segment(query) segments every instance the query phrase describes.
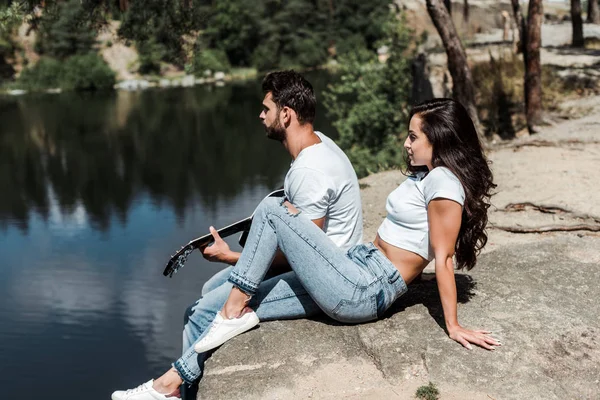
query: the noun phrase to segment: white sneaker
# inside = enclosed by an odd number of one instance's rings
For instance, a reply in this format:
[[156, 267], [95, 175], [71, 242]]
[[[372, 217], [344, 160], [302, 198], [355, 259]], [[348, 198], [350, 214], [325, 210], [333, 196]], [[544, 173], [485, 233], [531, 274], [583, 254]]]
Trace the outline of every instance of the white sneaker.
[[180, 398], [176, 396], [165, 395], [160, 393], [153, 388], [153, 379], [135, 388], [124, 391], [116, 391], [111, 395], [112, 400], [163, 400], [167, 399], [174, 400]]
[[205, 337], [194, 345], [194, 350], [199, 353], [205, 352], [221, 345], [232, 338], [251, 329], [259, 323], [259, 319], [254, 311], [244, 313], [240, 318], [228, 319], [223, 318], [220, 312], [218, 312]]

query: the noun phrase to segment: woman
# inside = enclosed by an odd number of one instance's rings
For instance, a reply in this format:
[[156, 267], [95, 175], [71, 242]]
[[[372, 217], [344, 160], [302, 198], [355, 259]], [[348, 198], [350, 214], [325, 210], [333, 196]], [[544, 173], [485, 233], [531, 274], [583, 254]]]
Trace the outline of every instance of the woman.
[[[248, 305], [252, 298], [254, 307], [262, 306], [254, 298], [278, 248], [283, 251], [296, 277], [316, 305], [330, 317], [341, 322], [357, 323], [378, 319], [407, 289], [407, 285], [419, 276], [428, 263], [435, 258], [435, 270], [447, 331], [451, 338], [470, 350], [473, 343], [491, 351], [500, 344], [488, 331], [466, 329], [457, 322], [457, 300], [453, 256], [459, 269], [474, 267], [477, 254], [488, 240], [485, 231], [490, 192], [495, 186], [475, 128], [464, 107], [452, 99], [435, 99], [414, 107], [411, 113], [408, 136], [404, 144], [408, 157], [407, 163], [410, 176], [388, 196], [386, 207], [388, 215], [381, 225], [373, 242], [356, 246], [345, 252], [336, 247], [326, 235], [290, 203], [268, 198], [257, 207], [245, 249], [228, 279], [233, 285], [227, 301], [209, 329], [193, 346], [198, 353], [204, 353], [258, 324], [258, 316]], [[178, 394], [177, 388], [184, 382], [192, 383], [188, 373], [177, 364], [157, 380], [148, 382], [133, 390], [113, 393], [113, 399], [165, 399]]]

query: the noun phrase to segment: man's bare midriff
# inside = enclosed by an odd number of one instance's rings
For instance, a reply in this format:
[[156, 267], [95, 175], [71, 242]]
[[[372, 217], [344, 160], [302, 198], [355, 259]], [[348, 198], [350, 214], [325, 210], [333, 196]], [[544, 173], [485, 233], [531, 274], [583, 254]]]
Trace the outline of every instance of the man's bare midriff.
[[420, 275], [423, 270], [429, 263], [426, 259], [410, 251], [396, 247], [384, 241], [377, 235], [373, 243], [392, 263], [398, 270], [403, 279], [407, 284]]

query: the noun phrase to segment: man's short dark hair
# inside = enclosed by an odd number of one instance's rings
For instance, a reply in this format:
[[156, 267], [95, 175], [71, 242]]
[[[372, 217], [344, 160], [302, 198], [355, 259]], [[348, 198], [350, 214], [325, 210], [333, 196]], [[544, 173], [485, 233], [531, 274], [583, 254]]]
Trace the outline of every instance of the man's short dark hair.
[[280, 71], [269, 73], [264, 79], [262, 83], [262, 89], [265, 94], [271, 92], [273, 101], [277, 105], [278, 110], [286, 106], [292, 109], [296, 112], [300, 124], [309, 123], [313, 124], [316, 111], [316, 97], [312, 85], [300, 74], [292, 70]]

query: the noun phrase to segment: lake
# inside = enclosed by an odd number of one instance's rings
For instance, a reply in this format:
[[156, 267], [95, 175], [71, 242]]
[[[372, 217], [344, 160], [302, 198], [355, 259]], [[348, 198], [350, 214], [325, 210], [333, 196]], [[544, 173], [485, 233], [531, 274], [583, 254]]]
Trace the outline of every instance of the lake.
[[[198, 298], [204, 281], [225, 265], [206, 262], [197, 251], [191, 255], [185, 267], [171, 279], [163, 277], [162, 271], [171, 254], [192, 239], [206, 233], [210, 225], [221, 227], [248, 216], [267, 193], [281, 186], [291, 159], [281, 144], [267, 139], [259, 118], [262, 98], [260, 80], [222, 86], [199, 86], [191, 88], [154, 89], [138, 92], [44, 94], [0, 98], [0, 290], [4, 299], [0, 306], [0, 361], [4, 377], [3, 398], [108, 399], [113, 390], [133, 387], [163, 373], [180, 354], [184, 309]], [[307, 74], [319, 95], [331, 77], [323, 71]], [[335, 134], [320, 104], [315, 127], [334, 138]], [[237, 249], [237, 236], [227, 239], [231, 246]]]

